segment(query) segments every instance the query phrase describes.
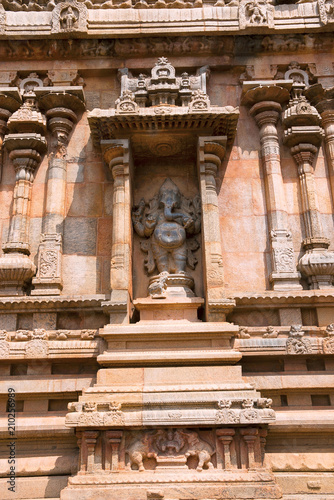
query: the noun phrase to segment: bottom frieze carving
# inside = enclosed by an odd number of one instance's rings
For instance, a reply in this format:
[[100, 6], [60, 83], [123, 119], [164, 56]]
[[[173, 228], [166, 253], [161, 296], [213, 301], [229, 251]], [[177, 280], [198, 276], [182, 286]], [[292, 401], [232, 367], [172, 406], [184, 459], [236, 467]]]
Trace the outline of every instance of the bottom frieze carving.
[[152, 430], [124, 431], [119, 430], [77, 431], [77, 435], [80, 449], [79, 458], [79, 476], [89, 474], [104, 474], [114, 472], [134, 475], [138, 481], [137, 473], [144, 474], [160, 473], [164, 477], [169, 474], [184, 475], [195, 474], [194, 478], [199, 478], [198, 472], [205, 476], [206, 480], [218, 471], [228, 470], [241, 471], [249, 470], [254, 471], [265, 471], [264, 460], [264, 454], [266, 430], [259, 427], [253, 427], [208, 429], [204, 430], [194, 429], [172, 428]]

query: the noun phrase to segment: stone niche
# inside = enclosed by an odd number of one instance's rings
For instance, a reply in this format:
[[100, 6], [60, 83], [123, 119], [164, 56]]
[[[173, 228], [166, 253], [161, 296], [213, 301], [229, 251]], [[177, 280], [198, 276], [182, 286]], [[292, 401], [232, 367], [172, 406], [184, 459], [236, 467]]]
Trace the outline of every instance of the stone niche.
[[[161, 299], [176, 296], [205, 298], [207, 320], [224, 301], [223, 270], [219, 225], [218, 202], [215, 178], [222, 161], [235, 133], [238, 110], [230, 106], [212, 106], [206, 91], [207, 67], [200, 68], [194, 76], [184, 72], [178, 75], [175, 69], [165, 57], [160, 57], [148, 76], [144, 73], [134, 77], [125, 69], [121, 71], [121, 94], [115, 104], [115, 109], [107, 110], [95, 109], [88, 115], [94, 141], [101, 149], [114, 177], [114, 188], [118, 194], [114, 195], [114, 225], [111, 272], [112, 305], [130, 290], [129, 300], [136, 300], [148, 297]], [[123, 269], [123, 282], [119, 278], [119, 269]]]

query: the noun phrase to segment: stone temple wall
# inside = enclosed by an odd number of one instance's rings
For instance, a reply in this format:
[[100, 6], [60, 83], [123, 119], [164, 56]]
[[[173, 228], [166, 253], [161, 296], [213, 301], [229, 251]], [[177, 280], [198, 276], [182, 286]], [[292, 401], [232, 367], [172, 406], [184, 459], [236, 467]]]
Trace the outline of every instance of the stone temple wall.
[[[334, 7], [333, 0], [297, 3], [261, 0], [202, 1], [126, 0], [96, 1], [4, 0], [0, 7], [0, 421], [0, 497], [6, 499], [43, 499], [210, 500], [235, 499], [334, 500], [333, 408], [334, 338], [334, 93], [333, 35]], [[15, 451], [11, 467], [10, 445]]]

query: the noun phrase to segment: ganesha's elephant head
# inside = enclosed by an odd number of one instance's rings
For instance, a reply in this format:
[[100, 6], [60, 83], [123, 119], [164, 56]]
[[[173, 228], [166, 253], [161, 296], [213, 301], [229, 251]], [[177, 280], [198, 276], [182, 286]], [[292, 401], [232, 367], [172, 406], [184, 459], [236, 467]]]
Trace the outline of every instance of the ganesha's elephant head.
[[169, 221], [174, 220], [176, 216], [180, 216], [180, 214], [176, 214], [171, 212], [176, 208], [180, 208], [181, 204], [181, 194], [177, 186], [169, 178], [165, 180], [165, 181], [160, 188], [159, 193], [159, 206], [164, 209], [164, 213], [165, 219]]

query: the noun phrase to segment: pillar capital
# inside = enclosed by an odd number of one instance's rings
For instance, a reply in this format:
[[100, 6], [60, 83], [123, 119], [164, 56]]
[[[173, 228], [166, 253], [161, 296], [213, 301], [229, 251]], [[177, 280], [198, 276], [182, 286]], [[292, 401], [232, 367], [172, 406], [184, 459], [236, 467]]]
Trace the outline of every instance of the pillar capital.
[[247, 81], [243, 82], [242, 104], [248, 107], [252, 107], [256, 104], [262, 105], [263, 111], [274, 109], [277, 104], [281, 105], [289, 100], [290, 94], [289, 92], [293, 83], [292, 80], [274, 80], [272, 81]]
[[66, 150], [68, 142], [69, 136], [80, 114], [84, 111], [85, 107], [83, 88], [78, 86], [60, 87], [37, 87], [34, 89], [40, 108], [44, 110], [47, 120], [47, 124], [52, 134], [56, 139], [56, 156], [61, 157], [66, 155]]
[[124, 168], [128, 167], [129, 157], [128, 158], [129, 150], [129, 139], [120, 139], [118, 140], [101, 140], [101, 146], [103, 154], [103, 157], [113, 174], [113, 178], [117, 177], [125, 173]]
[[291, 153], [299, 167], [305, 167], [304, 171], [307, 165], [313, 166], [314, 157], [317, 153], [318, 149], [315, 145], [308, 143], [299, 143], [291, 148]]

